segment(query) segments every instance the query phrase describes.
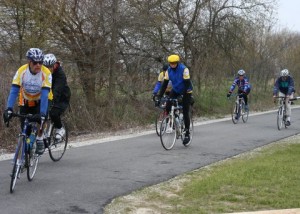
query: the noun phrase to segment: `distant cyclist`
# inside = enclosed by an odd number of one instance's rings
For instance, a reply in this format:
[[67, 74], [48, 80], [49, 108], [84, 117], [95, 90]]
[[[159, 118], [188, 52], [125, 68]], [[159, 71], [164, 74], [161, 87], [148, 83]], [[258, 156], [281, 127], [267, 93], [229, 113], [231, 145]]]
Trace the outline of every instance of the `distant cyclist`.
[[46, 54], [44, 58], [43, 64], [51, 71], [52, 75], [52, 87], [53, 99], [50, 105], [49, 113], [50, 117], [53, 122], [56, 129], [55, 137], [57, 140], [61, 140], [61, 139], [65, 134], [65, 130], [62, 124], [61, 120], [61, 116], [65, 110], [69, 107], [69, 103], [71, 95], [71, 92], [69, 87], [67, 83], [67, 79], [62, 67], [59, 62], [56, 58], [54, 54]]
[[[192, 91], [193, 87], [191, 82], [189, 70], [184, 64], [180, 62], [180, 57], [177, 55], [170, 55], [168, 58], [169, 66], [165, 74], [164, 80], [158, 95], [159, 99], [163, 96], [170, 80], [172, 81], [172, 89], [170, 93], [170, 98], [176, 98], [183, 95], [183, 101], [182, 99], [184, 120], [186, 130], [185, 131], [185, 136], [183, 142], [184, 146], [190, 142], [190, 131], [189, 133], [190, 126], [190, 122], [189, 111], [191, 104]], [[168, 102], [166, 108], [168, 113], [171, 109], [171, 104], [172, 103]]]
[[[158, 80], [155, 85], [153, 91], [152, 96], [154, 103], [155, 101], [156, 107], [158, 103], [157, 100], [157, 95], [161, 87], [162, 83], [164, 80], [165, 73], [168, 69], [169, 65], [165, 64], [164, 66], [163, 64], [162, 71], [159, 73]], [[167, 88], [165, 92], [166, 95], [170, 95], [169, 94], [172, 88], [172, 83], [173, 82], [169, 81]]]
[[294, 78], [289, 75], [289, 71], [287, 69], [283, 69], [280, 73], [280, 77], [278, 77], [274, 85], [273, 94], [273, 98], [275, 102], [276, 95], [277, 96], [281, 96], [286, 97], [286, 112], [287, 118], [286, 123], [285, 125], [289, 126], [291, 123], [291, 102], [288, 100], [293, 98], [295, 90], [294, 85]]
[[248, 102], [248, 94], [249, 94], [251, 90], [251, 86], [248, 79], [245, 75], [245, 71], [241, 69], [241, 70], [238, 71], [237, 75], [234, 80], [231, 86], [227, 95], [227, 97], [230, 97], [236, 86], [238, 89], [238, 94], [240, 94], [240, 97], [243, 97], [245, 102], [245, 110], [248, 111], [249, 111]]

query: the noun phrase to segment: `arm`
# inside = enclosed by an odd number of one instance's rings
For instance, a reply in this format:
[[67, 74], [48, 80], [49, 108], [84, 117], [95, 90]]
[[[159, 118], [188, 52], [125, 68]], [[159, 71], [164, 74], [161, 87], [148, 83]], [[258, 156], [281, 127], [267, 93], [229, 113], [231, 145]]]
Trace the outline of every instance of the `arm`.
[[13, 109], [14, 104], [16, 100], [20, 90], [20, 86], [13, 84], [11, 87], [10, 92], [7, 103], [7, 108], [9, 109]]
[[292, 77], [290, 77], [290, 82], [287, 95], [290, 96], [294, 91], [294, 81]]
[[53, 102], [54, 104], [60, 100], [60, 98], [63, 93], [66, 83], [66, 77], [63, 71], [58, 71], [57, 76], [55, 80], [55, 86], [54, 84], [52, 88], [53, 96]]
[[230, 88], [229, 91], [231, 94], [235, 88], [237, 84], [237, 79], [234, 79], [233, 83]]
[[50, 91], [50, 88], [44, 87], [43, 87], [41, 92], [40, 109], [40, 114], [44, 116], [47, 114], [48, 104], [48, 95]]
[[273, 96], [276, 96], [278, 94], [279, 86], [279, 78], [278, 78], [275, 83], [274, 85], [273, 92]]
[[164, 80], [160, 89], [159, 94], [159, 95], [157, 96], [162, 97], [165, 92], [166, 89], [168, 84], [169, 80], [164, 79]]

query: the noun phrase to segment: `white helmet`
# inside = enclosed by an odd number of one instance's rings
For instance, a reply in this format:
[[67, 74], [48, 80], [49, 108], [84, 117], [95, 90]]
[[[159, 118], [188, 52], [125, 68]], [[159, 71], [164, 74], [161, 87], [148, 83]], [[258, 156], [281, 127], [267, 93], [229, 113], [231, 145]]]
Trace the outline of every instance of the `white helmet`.
[[243, 70], [239, 70], [238, 72], [239, 73], [237, 74], [241, 76], [245, 74], [245, 71]]
[[57, 61], [55, 55], [50, 53], [51, 54], [46, 54], [44, 57], [43, 64], [47, 67], [52, 67]]
[[289, 71], [287, 69], [283, 69], [280, 73], [280, 76], [288, 76], [289, 75]]

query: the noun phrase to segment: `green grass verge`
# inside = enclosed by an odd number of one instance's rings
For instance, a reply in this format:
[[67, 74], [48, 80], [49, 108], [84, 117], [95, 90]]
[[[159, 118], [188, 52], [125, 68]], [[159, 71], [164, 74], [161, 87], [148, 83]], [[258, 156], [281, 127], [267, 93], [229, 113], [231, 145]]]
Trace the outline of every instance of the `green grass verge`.
[[121, 197], [116, 199], [109, 205], [105, 208], [105, 213], [176, 213], [180, 214], [203, 213], [222, 213], [263, 210], [295, 208], [300, 208], [300, 145], [300, 137], [296, 136], [255, 150], [241, 155], [194, 171], [177, 177], [166, 182], [134, 192], [130, 195]]

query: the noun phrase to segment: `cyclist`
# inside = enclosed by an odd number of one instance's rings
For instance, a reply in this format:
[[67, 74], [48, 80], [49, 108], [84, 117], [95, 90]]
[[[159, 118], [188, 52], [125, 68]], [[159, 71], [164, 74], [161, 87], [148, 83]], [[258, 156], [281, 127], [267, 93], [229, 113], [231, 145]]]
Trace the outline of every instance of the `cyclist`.
[[[169, 66], [166, 63], [164, 66], [163, 64], [162, 70], [159, 74], [158, 79], [158, 81], [157, 81], [153, 90], [153, 94], [152, 95], [153, 101], [154, 101], [156, 106], [158, 106], [157, 97], [157, 95], [161, 87], [161, 85], [164, 79], [165, 73], [167, 70]], [[167, 87], [167, 88], [165, 92], [166, 95], [170, 95], [169, 94], [172, 88], [172, 84], [170, 80]]]
[[286, 124], [288, 127], [291, 123], [291, 102], [288, 100], [293, 98], [295, 90], [294, 85], [294, 78], [289, 75], [289, 71], [287, 69], [283, 69], [280, 73], [280, 77], [278, 77], [274, 85], [273, 94], [273, 96], [274, 102], [277, 95], [286, 97], [286, 111], [287, 119]]
[[60, 62], [56, 59], [55, 55], [50, 53], [45, 55], [43, 63], [50, 70], [52, 74], [52, 88], [53, 98], [52, 102], [50, 102], [49, 114], [52, 121], [56, 130], [55, 136], [57, 140], [61, 140], [61, 139], [65, 134], [65, 130], [62, 124], [61, 120], [61, 116], [66, 109], [68, 108], [71, 95], [71, 92], [69, 87], [67, 83], [67, 79]]
[[[48, 96], [51, 88], [52, 82], [52, 76], [50, 70], [43, 65], [44, 53], [38, 48], [31, 48], [27, 51], [26, 56], [28, 60], [28, 63], [20, 67], [17, 71], [13, 79], [12, 84], [8, 98], [7, 103], [7, 107], [3, 114], [4, 122], [6, 123], [10, 120], [16, 98], [19, 96], [20, 114], [29, 114], [29, 113], [34, 115], [34, 121], [39, 122], [46, 119], [47, 114], [48, 102]], [[44, 151], [43, 132], [39, 132], [36, 141], [37, 145], [36, 149], [36, 153], [41, 155]], [[21, 118], [21, 127], [23, 127], [24, 122]]]
[[[190, 126], [190, 122], [189, 111], [191, 103], [191, 98], [193, 86], [190, 77], [189, 69], [182, 63], [180, 61], [180, 57], [174, 54], [168, 57], [169, 66], [165, 74], [164, 80], [158, 95], [160, 100], [165, 91], [168, 85], [169, 80], [173, 81], [172, 82], [172, 89], [170, 93], [170, 98], [176, 98], [181, 95], [183, 95], [183, 101], [182, 99], [184, 120], [186, 130], [185, 131], [185, 136], [183, 142], [184, 146], [190, 142], [190, 134], [189, 130]], [[168, 102], [166, 108], [167, 112], [169, 112], [171, 108], [171, 104], [172, 103]]]
[[241, 70], [238, 71], [237, 75], [234, 80], [232, 85], [231, 86], [227, 95], [227, 97], [230, 97], [236, 86], [238, 87], [238, 95], [239, 93], [241, 98], [242, 96], [245, 102], [245, 110], [248, 111], [249, 111], [248, 102], [248, 94], [249, 94], [251, 90], [251, 86], [248, 79], [245, 75], [245, 71], [241, 69]]

